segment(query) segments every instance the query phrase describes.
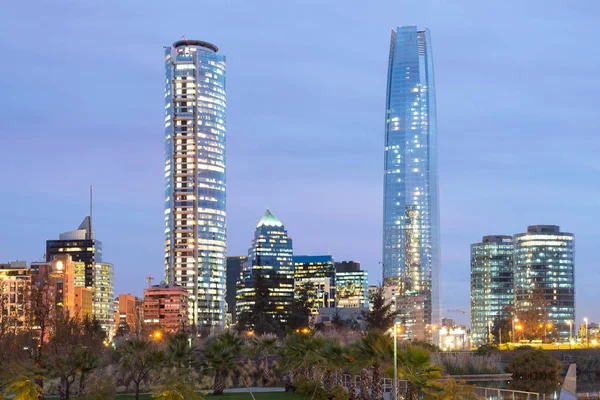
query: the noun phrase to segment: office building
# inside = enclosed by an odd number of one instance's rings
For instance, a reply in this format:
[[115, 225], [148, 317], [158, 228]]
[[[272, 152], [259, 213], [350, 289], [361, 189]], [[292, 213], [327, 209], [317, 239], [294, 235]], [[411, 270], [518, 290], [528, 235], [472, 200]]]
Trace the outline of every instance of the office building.
[[11, 261], [13, 262], [0, 264], [0, 322], [3, 326], [19, 330], [28, 327], [27, 308], [27, 304], [31, 287], [31, 271], [24, 261]]
[[512, 236], [492, 235], [483, 237], [482, 242], [471, 244], [471, 251], [471, 339], [473, 344], [477, 346], [489, 342], [491, 325], [498, 318], [512, 318], [512, 315], [504, 315], [508, 307], [514, 305], [514, 285], [513, 274], [514, 264], [513, 260], [514, 248]]
[[144, 289], [144, 323], [148, 326], [162, 329], [168, 332], [175, 333], [181, 330], [185, 331], [189, 326], [189, 319], [187, 314], [189, 297], [189, 291], [184, 288], [176, 286], [169, 286], [164, 284], [160, 284]]
[[102, 255], [102, 246], [100, 241], [96, 239], [92, 229], [92, 217], [86, 216], [77, 230], [61, 233], [58, 240], [47, 240], [46, 245], [46, 261], [52, 263], [67, 255], [70, 257], [74, 276], [74, 286], [87, 288], [92, 291], [92, 315], [109, 335], [113, 335], [114, 325], [114, 268], [112, 264], [103, 262]]
[[226, 260], [226, 169], [225, 150], [226, 101], [225, 56], [217, 54], [217, 46], [203, 41], [193, 40], [181, 40], [165, 50], [165, 283], [181, 286], [188, 290], [190, 303], [188, 313], [190, 324], [196, 328], [210, 330], [223, 327], [225, 322]]
[[561, 232], [559, 226], [551, 225], [536, 225], [528, 227], [527, 232], [514, 235], [515, 255], [514, 261], [515, 301], [515, 306], [518, 313], [528, 308], [532, 301], [535, 289], [542, 291], [545, 298], [546, 304], [547, 321], [538, 321], [542, 323], [552, 324], [552, 336], [557, 336], [564, 341], [574, 338], [576, 334], [575, 303], [575, 263], [574, 234]]
[[[439, 279], [440, 267], [440, 237], [438, 185], [436, 107], [431, 37], [428, 29], [420, 30], [415, 26], [397, 28], [392, 31], [389, 58], [386, 103], [384, 186], [383, 271], [384, 285], [397, 286], [404, 305], [397, 308], [405, 310], [406, 330], [408, 337], [420, 339], [423, 332], [427, 332], [427, 340], [431, 341], [430, 327], [441, 325], [441, 309]], [[410, 307], [418, 307], [411, 311]]]
[[335, 269], [333, 257], [329, 255], [315, 256], [310, 256], [302, 255], [293, 257], [294, 267], [294, 276], [296, 297], [305, 288], [308, 292], [311, 314], [318, 314], [320, 308], [331, 308], [335, 307]]
[[130, 294], [121, 294], [114, 300], [115, 314], [115, 333], [123, 335], [124, 334], [135, 331], [137, 325], [142, 321], [140, 318], [137, 307], [137, 298]]
[[236, 293], [237, 289], [236, 286], [238, 281], [240, 280], [243, 263], [247, 261], [247, 256], [227, 256], [227, 264], [226, 296], [227, 310], [228, 318], [231, 318], [230, 324], [234, 324], [236, 321], [235, 317], [236, 313]]
[[336, 272], [335, 276], [336, 288], [336, 308], [369, 308], [368, 291], [368, 272], [360, 269], [360, 262], [356, 261], [343, 261], [341, 262], [335, 262], [335, 266]]
[[[252, 245], [249, 249], [247, 261], [243, 264], [241, 277], [237, 287], [236, 312], [238, 321], [243, 313], [254, 313], [259, 312], [263, 313], [280, 325], [286, 324], [294, 299], [294, 271], [292, 239], [288, 235], [284, 225], [267, 209], [256, 228]], [[254, 309], [258, 301], [258, 295], [263, 297], [259, 300], [264, 302], [264, 308], [258, 311]]]

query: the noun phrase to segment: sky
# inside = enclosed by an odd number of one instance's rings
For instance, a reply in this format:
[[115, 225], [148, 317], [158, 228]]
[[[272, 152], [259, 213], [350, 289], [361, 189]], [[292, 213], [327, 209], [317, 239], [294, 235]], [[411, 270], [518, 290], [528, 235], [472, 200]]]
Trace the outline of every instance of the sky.
[[383, 162], [386, 76], [391, 29], [406, 24], [431, 29], [437, 94], [442, 252], [442, 299], [445, 316], [467, 323], [469, 312], [469, 246], [485, 235], [523, 233], [530, 224], [554, 224], [576, 235], [576, 286], [577, 320], [600, 321], [597, 303], [600, 184], [598, 99], [600, 54], [595, 41], [600, 4], [593, 0], [575, 2], [538, 0], [493, 2], [474, 0], [436, 1], [273, 0], [163, 1], [42, 1], [4, 3], [0, 17], [0, 79], [3, 95], [0, 99], [0, 261], [42, 259], [46, 240], [58, 238], [58, 233], [75, 229], [88, 212], [88, 188], [94, 185], [94, 231], [103, 244], [104, 260], [115, 265], [115, 293], [142, 294], [146, 276], [163, 277], [164, 203], [163, 47], [184, 37], [216, 43], [227, 58], [227, 174], [228, 255], [247, 253], [256, 225], [267, 207], [284, 223], [294, 241], [294, 254], [332, 254], [336, 260], [359, 260], [368, 271], [370, 284], [381, 282]]

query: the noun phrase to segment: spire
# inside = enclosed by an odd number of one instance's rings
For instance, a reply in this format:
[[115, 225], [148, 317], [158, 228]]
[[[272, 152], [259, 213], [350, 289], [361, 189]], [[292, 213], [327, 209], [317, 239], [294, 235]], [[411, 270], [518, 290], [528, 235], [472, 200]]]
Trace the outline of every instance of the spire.
[[281, 227], [284, 225], [267, 209], [265, 213], [259, 222], [257, 226], [257, 228], [264, 226], [272, 226]]

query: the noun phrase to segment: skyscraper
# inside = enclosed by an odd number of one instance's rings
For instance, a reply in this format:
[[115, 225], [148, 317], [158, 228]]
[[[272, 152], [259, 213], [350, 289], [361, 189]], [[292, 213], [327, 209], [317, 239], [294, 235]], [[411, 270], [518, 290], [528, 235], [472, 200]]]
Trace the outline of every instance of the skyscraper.
[[480, 345], [488, 342], [492, 323], [497, 317], [512, 318], [512, 314], [502, 315], [506, 309], [514, 304], [514, 285], [513, 274], [514, 264], [513, 259], [514, 249], [512, 236], [493, 235], [483, 237], [482, 242], [471, 244], [471, 340], [474, 345]]
[[240, 275], [242, 270], [242, 266], [247, 260], [248, 256], [228, 256], [226, 260], [226, 265], [227, 269], [226, 274], [226, 293], [227, 311], [231, 318], [231, 323], [235, 323], [236, 307], [236, 300], [237, 284], [240, 279]]
[[236, 311], [238, 321], [251, 315], [253, 319], [257, 318], [259, 313], [281, 325], [286, 324], [294, 299], [294, 271], [292, 239], [288, 235], [284, 225], [267, 209], [256, 228], [252, 245], [249, 249], [247, 261], [243, 265], [240, 281], [237, 286]]
[[557, 334], [559, 338], [566, 340], [574, 336], [576, 327], [575, 322], [575, 279], [574, 266], [575, 262], [574, 245], [574, 234], [561, 232], [559, 226], [551, 225], [535, 225], [528, 227], [527, 233], [516, 234], [514, 238], [515, 246], [515, 267], [514, 271], [515, 291], [515, 307], [518, 314], [531, 307], [535, 301], [534, 297], [536, 288], [545, 297], [546, 311], [547, 317], [545, 321], [535, 321], [541, 324], [549, 324], [552, 330], [552, 337]]
[[336, 302], [336, 308], [369, 308], [368, 289], [368, 271], [360, 269], [360, 262], [356, 261], [343, 261], [341, 262], [335, 262]]
[[408, 306], [399, 308], [408, 314], [403, 316], [408, 337], [431, 340], [431, 331], [441, 325], [441, 310], [439, 280], [440, 260], [436, 111], [432, 48], [429, 30], [418, 30], [416, 26], [398, 28], [392, 31], [389, 59], [386, 106], [384, 187], [383, 268], [384, 284], [397, 286], [400, 298], [398, 304], [404, 303]]
[[226, 176], [225, 151], [226, 99], [225, 56], [217, 54], [217, 46], [203, 41], [193, 40], [181, 40], [165, 50], [165, 276], [165, 281], [188, 289], [190, 306], [188, 312], [191, 326], [210, 329], [223, 326], [225, 321], [225, 304], [226, 204]]
[[311, 256], [302, 255], [293, 257], [294, 267], [294, 280], [296, 295], [303, 287], [308, 291], [309, 301], [312, 314], [318, 314], [320, 308], [328, 308], [335, 307], [335, 269], [333, 257], [331, 255]]

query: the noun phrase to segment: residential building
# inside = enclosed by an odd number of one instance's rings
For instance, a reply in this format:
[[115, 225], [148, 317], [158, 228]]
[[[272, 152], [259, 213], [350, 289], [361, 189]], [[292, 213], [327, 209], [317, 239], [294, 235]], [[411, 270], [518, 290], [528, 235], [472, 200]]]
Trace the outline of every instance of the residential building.
[[498, 317], [512, 318], [512, 315], [504, 315], [509, 307], [514, 304], [514, 282], [513, 278], [514, 262], [514, 246], [512, 236], [496, 235], [484, 236], [482, 242], [471, 244], [471, 278], [471, 339], [473, 344], [477, 346], [490, 342], [490, 330], [493, 323]]
[[236, 293], [237, 289], [236, 286], [238, 281], [240, 280], [243, 263], [247, 261], [248, 257], [246, 256], [227, 256], [227, 267], [226, 272], [227, 276], [226, 285], [226, 298], [228, 318], [231, 318], [230, 325], [234, 324], [236, 321], [235, 317], [236, 313]]
[[[404, 306], [398, 308], [405, 310], [406, 331], [409, 338], [420, 339], [432, 340], [430, 327], [441, 325], [441, 308], [439, 278], [440, 268], [440, 237], [437, 150], [437, 132], [434, 76], [431, 37], [428, 29], [420, 30], [415, 26], [405, 26], [392, 30], [388, 69], [385, 126], [383, 252], [383, 273], [384, 285], [397, 286], [400, 298], [411, 297], [403, 300]], [[407, 307], [415, 307], [414, 311]]]
[[109, 335], [113, 335], [114, 325], [114, 265], [102, 261], [102, 246], [100, 241], [96, 239], [92, 229], [92, 218], [86, 216], [77, 230], [61, 233], [58, 240], [47, 240], [46, 245], [46, 262], [54, 262], [67, 255], [72, 259], [70, 265], [73, 269], [74, 279], [73, 283], [75, 287], [84, 287], [92, 290], [92, 315]]
[[154, 326], [169, 332], [174, 333], [188, 328], [189, 319], [187, 314], [188, 310], [189, 292], [187, 289], [177, 286], [171, 286], [164, 284], [160, 284], [144, 289], [144, 321], [147, 326]]
[[188, 290], [190, 303], [188, 313], [190, 324], [200, 329], [217, 329], [224, 327], [225, 317], [226, 267], [226, 168], [225, 151], [226, 117], [225, 56], [217, 54], [218, 47], [205, 41], [183, 39], [165, 50], [165, 283], [183, 287]]
[[336, 308], [369, 308], [368, 291], [368, 272], [361, 270], [359, 261], [343, 261], [341, 262], [335, 262], [335, 266], [336, 272], [335, 276], [336, 288]]
[[115, 328], [116, 332], [123, 333], [134, 332], [137, 324], [141, 321], [139, 318], [137, 304], [137, 298], [130, 294], [120, 294], [115, 300]]
[[575, 302], [575, 258], [574, 237], [572, 233], [561, 232], [559, 226], [551, 225], [534, 225], [528, 227], [527, 232], [514, 235], [515, 255], [514, 261], [515, 303], [517, 313], [528, 308], [535, 290], [540, 288], [546, 300], [547, 321], [539, 321], [551, 324], [553, 331], [560, 339], [565, 341], [575, 337], [576, 333]]
[[311, 306], [311, 314], [318, 314], [320, 308], [335, 308], [335, 269], [333, 257], [329, 255], [313, 256], [300, 255], [293, 257], [294, 269], [294, 278], [296, 295], [301, 292], [302, 288], [306, 288], [309, 292], [309, 302]]
[[265, 307], [261, 311], [278, 323], [285, 325], [294, 300], [294, 271], [292, 239], [288, 235], [284, 225], [267, 209], [256, 228], [252, 244], [248, 251], [248, 260], [243, 264], [241, 277], [237, 287], [236, 312], [238, 321], [242, 313], [250, 313], [257, 312], [254, 308], [259, 296], [263, 296], [260, 300], [265, 302]]
[[4, 326], [18, 329], [22, 329], [28, 327], [27, 308], [27, 304], [31, 287], [31, 270], [27, 268], [26, 262], [22, 261], [11, 261], [13, 262], [0, 264], [0, 323]]

